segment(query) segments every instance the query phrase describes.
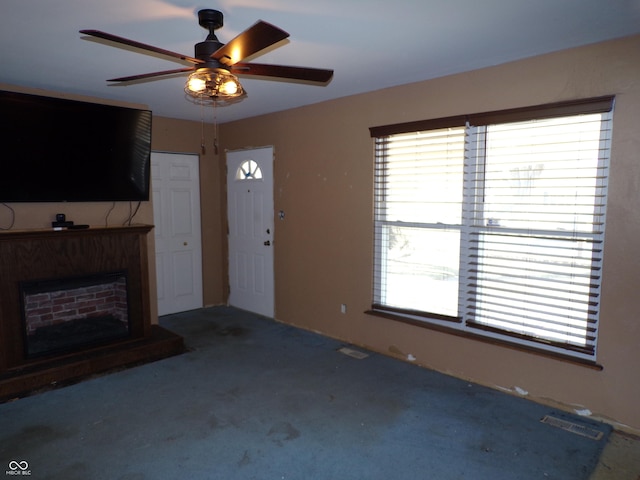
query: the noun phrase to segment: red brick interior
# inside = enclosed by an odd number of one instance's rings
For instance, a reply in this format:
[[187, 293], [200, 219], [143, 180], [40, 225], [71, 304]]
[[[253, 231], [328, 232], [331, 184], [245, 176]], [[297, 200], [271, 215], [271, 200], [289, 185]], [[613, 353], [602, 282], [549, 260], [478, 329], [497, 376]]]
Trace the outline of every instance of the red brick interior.
[[48, 292], [33, 292], [25, 295], [25, 319], [27, 334], [31, 334], [41, 327], [54, 325], [73, 320], [111, 315], [124, 323], [128, 323], [126, 278], [122, 276], [107, 283], [100, 283], [79, 287], [65, 288], [63, 284], [59, 290]]

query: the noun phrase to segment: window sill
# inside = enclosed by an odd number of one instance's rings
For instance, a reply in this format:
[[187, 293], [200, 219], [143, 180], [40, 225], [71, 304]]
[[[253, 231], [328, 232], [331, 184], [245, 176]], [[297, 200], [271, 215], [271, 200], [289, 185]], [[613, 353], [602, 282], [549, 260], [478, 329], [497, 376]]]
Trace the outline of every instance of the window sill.
[[545, 357], [600, 371], [605, 367], [593, 361], [573, 357], [569, 355], [565, 355], [555, 352], [547, 351], [505, 340], [485, 336], [471, 332], [460, 330], [442, 325], [435, 324], [405, 316], [397, 313], [381, 310], [371, 309], [363, 313], [383, 318], [442, 333], [449, 334], [498, 346]]

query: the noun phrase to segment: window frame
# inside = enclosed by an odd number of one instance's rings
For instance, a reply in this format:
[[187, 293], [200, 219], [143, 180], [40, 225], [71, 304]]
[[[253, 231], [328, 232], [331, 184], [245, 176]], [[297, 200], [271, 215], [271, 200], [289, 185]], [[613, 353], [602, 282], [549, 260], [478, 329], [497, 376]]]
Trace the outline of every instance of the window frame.
[[[371, 309], [367, 313], [418, 326], [527, 351], [562, 359], [599, 369], [603, 368], [596, 363], [596, 347], [591, 353], [570, 348], [562, 349], [550, 341], [548, 345], [542, 340], [534, 341], [531, 336], [514, 334], [487, 326], [478, 326], [472, 321], [463, 322], [463, 313], [459, 312], [460, 316], [452, 317], [402, 308], [396, 308], [378, 304], [373, 301]], [[615, 96], [606, 96], [489, 112], [440, 118], [373, 127], [369, 128], [372, 139], [394, 135], [422, 131], [467, 126], [467, 128], [484, 127], [494, 124], [518, 122], [584, 114], [613, 112]], [[380, 252], [374, 249], [374, 255], [379, 259]], [[374, 218], [374, 232], [379, 219]], [[372, 282], [375, 294], [376, 283], [374, 278]], [[463, 285], [461, 278], [458, 285]], [[461, 246], [465, 242], [461, 239]]]

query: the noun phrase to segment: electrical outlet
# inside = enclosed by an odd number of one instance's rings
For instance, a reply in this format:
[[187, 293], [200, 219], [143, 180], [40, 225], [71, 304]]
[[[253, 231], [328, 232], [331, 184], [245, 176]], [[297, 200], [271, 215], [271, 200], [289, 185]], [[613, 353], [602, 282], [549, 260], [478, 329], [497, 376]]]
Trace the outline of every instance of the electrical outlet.
[[346, 314], [347, 312], [347, 305], [345, 304], [341, 304], [340, 310], [342, 314]]

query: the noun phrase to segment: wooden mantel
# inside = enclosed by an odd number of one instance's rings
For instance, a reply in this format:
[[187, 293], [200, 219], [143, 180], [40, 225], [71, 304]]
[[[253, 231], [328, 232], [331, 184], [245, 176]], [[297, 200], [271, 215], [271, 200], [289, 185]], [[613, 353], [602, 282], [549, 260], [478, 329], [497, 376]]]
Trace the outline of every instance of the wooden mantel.
[[[58, 383], [132, 363], [138, 363], [179, 353], [184, 349], [181, 338], [151, 323], [150, 312], [147, 235], [153, 227], [149, 224], [117, 227], [97, 227], [56, 231], [52, 229], [5, 231], [0, 236], [0, 400], [54, 383]], [[128, 278], [130, 337], [84, 351], [35, 359], [26, 357], [20, 293], [20, 284], [27, 281], [74, 277], [126, 270]]]

